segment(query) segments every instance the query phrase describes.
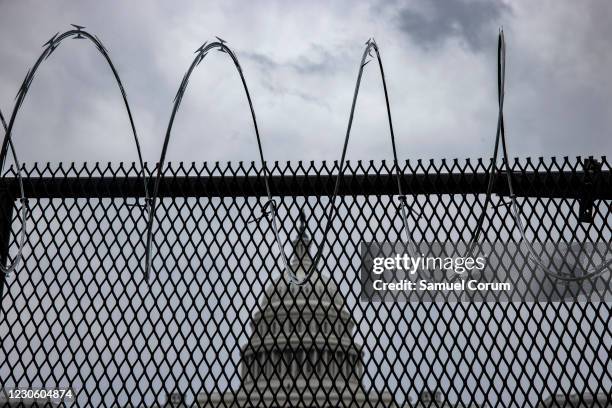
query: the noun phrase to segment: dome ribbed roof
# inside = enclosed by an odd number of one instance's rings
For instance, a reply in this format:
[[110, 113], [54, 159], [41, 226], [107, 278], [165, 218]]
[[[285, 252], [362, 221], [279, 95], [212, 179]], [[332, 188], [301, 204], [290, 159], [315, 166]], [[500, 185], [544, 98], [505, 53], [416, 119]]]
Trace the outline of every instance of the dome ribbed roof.
[[[260, 300], [260, 308], [254, 315], [251, 322], [252, 334], [242, 353], [242, 371], [246, 383], [252, 383], [257, 379], [266, 380], [264, 373], [277, 377], [279, 386], [283, 379], [301, 378], [307, 381], [316, 381], [318, 377], [312, 375], [315, 371], [328, 381], [347, 381], [358, 384], [358, 378], [363, 370], [361, 358], [361, 347], [355, 343], [352, 334], [355, 324], [345, 304], [344, 299], [333, 279], [328, 275], [315, 270], [303, 285], [297, 285], [290, 282], [286, 272], [267, 286]], [[311, 241], [305, 230], [304, 220], [298, 231], [298, 236], [294, 242], [294, 255], [290, 264], [291, 272], [299, 279], [303, 279], [313, 263], [309, 250]], [[273, 365], [273, 361], [279, 361], [283, 364]], [[346, 377], [338, 376], [341, 372], [346, 373]]]

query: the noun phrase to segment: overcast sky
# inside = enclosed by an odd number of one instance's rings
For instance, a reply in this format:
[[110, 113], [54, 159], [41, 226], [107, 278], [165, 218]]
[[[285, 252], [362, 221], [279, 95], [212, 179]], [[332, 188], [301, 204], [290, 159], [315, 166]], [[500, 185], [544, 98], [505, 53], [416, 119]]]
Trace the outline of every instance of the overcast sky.
[[[133, 110], [146, 161], [157, 162], [176, 90], [199, 45], [218, 36], [226, 39], [239, 58], [250, 86], [267, 160], [330, 160], [339, 159], [364, 42], [373, 36], [381, 49], [389, 88], [400, 159], [491, 157], [497, 120], [496, 57], [498, 27], [504, 26], [507, 43], [507, 78], [505, 114], [510, 153], [517, 156], [612, 155], [612, 84], [609, 77], [612, 66], [612, 1], [602, 0], [583, 2], [550, 0], [530, 1], [456, 0], [363, 2], [349, 1], [268, 2], [226, 1], [211, 5], [201, 1], [56, 1], [0, 0], [0, 109], [9, 117], [20, 84], [52, 35], [71, 28], [70, 23], [81, 24], [103, 41], [121, 76]], [[126, 113], [109, 69], [91, 42], [67, 40], [42, 64], [18, 117], [13, 136], [22, 162], [135, 161], [136, 157]], [[168, 157], [172, 161], [258, 160], [252, 123], [240, 81], [227, 55], [214, 52], [195, 70], [175, 124]], [[392, 159], [383, 94], [376, 64], [367, 65], [348, 154], [348, 159]], [[594, 327], [601, 327], [587, 312], [577, 325], [591, 325], [585, 349], [576, 351], [580, 367], [569, 359], [569, 370], [559, 377], [547, 376], [545, 381], [579, 389], [585, 381], [602, 387], [597, 363], [590, 367], [588, 378], [570, 375], [605, 350], [591, 345], [602, 338]], [[527, 348], [542, 330], [534, 322], [553, 309], [516, 310], [527, 315], [521, 329], [537, 335], [519, 336]], [[480, 321], [501, 326], [505, 322], [486, 315], [468, 323], [478, 327]], [[519, 395], [544, 387], [536, 382], [518, 391]], [[559, 351], [553, 334], [545, 351]], [[581, 345], [577, 342], [560, 353], [567, 357]], [[433, 345], [416, 353], [435, 350], [441, 338], [434, 337]], [[425, 341], [423, 330], [406, 335]], [[567, 325], [564, 314], [550, 324]], [[227, 234], [224, 248], [238, 235]], [[15, 348], [10, 358], [22, 357]], [[605, 323], [607, 314], [596, 315]]]
[[[402, 2], [218, 2], [128, 2], [45, 2], [0, 0], [0, 109], [9, 116], [19, 85], [51, 36], [75, 23], [83, 25], [105, 43], [125, 85], [147, 161], [157, 162], [173, 99], [182, 77], [201, 43], [222, 36], [238, 55], [252, 93], [267, 160], [331, 160], [339, 158], [364, 41], [373, 36], [379, 44], [385, 66], [399, 148], [400, 159], [490, 157], [496, 125], [496, 47], [498, 27], [504, 26], [507, 42], [507, 88], [505, 114], [509, 146], [513, 157], [612, 153], [612, 87], [609, 75], [612, 65], [609, 41], [612, 36], [612, 1], [528, 1], [507, 2], [448, 0]], [[120, 94], [102, 57], [89, 42], [67, 40], [41, 67], [18, 117], [14, 137], [22, 161], [133, 161], [136, 157]], [[240, 81], [227, 55], [214, 52], [193, 75], [174, 128], [168, 158], [173, 161], [257, 160], [254, 133]], [[376, 65], [370, 64], [366, 69], [348, 155], [349, 159], [391, 159], [382, 88]]]

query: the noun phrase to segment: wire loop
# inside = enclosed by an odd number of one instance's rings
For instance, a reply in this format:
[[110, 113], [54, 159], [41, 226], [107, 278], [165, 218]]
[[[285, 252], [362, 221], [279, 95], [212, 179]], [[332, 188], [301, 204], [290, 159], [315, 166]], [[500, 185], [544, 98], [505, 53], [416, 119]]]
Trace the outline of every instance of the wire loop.
[[[73, 24], [74, 29], [68, 30], [60, 34], [59, 32], [54, 35], [43, 45], [44, 49], [32, 68], [28, 72], [22, 83], [16, 96], [16, 100], [7, 126], [3, 117], [2, 120], [5, 130], [5, 134], [0, 155], [0, 167], [3, 167], [6, 159], [8, 148], [10, 148], [18, 171], [18, 173], [22, 204], [26, 201], [22, 179], [21, 170], [13, 144], [12, 139], [12, 132], [17, 115], [28, 92], [35, 75], [43, 61], [50, 57], [63, 41], [68, 38], [79, 39], [86, 39], [92, 42], [105, 59], [113, 74], [121, 93], [130, 123], [138, 156], [144, 186], [145, 196], [149, 198], [145, 169], [135, 125], [125, 90], [116, 69], [111, 60], [107, 50], [97, 37], [84, 30], [85, 27]], [[0, 265], [0, 269], [6, 274], [12, 272], [17, 266], [22, 259], [22, 253], [26, 238], [25, 223], [26, 206], [22, 206], [22, 226], [20, 243], [18, 252], [15, 262], [7, 268]]]
[[[496, 164], [499, 150], [500, 138], [503, 138], [505, 144], [505, 139], [502, 135], [504, 134], [503, 112], [505, 77], [505, 45], [503, 37], [503, 31], [500, 30], [498, 38], [498, 116], [493, 156], [487, 170], [487, 189], [485, 195], [485, 201], [474, 232], [467, 246], [468, 250], [468, 257], [473, 255], [474, 249], [480, 236], [489, 205], [491, 201], [497, 170]], [[497, 204], [495, 208], [508, 204]], [[503, 63], [501, 55], [504, 54]]]
[[370, 38], [367, 42], [362, 57], [358, 73], [342, 152], [339, 166], [339, 170], [332, 195], [325, 209], [325, 213], [329, 212], [327, 207], [332, 206], [327, 219], [322, 241], [318, 246], [317, 251], [312, 263], [305, 273], [303, 278], [299, 279], [289, 266], [284, 255], [276, 227], [275, 225], [275, 234], [285, 262], [285, 269], [290, 282], [296, 285], [302, 285], [308, 281], [316, 269], [321, 257], [323, 249], [336, 212], [335, 202], [338, 194], [340, 182], [343, 175], [345, 160], [359, 91], [364, 68], [371, 60], [366, 60], [368, 56], [372, 57], [372, 50], [375, 52], [380, 70], [386, 105], [387, 115], [394, 160], [399, 197], [401, 202], [400, 207], [400, 211], [408, 244], [415, 255], [417, 251], [409, 229], [407, 213], [406, 208], [408, 207], [406, 197], [403, 192], [401, 180], [401, 171], [398, 164], [396, 145], [385, 75], [381, 58], [379, 48], [374, 39]]
[[[17, 253], [13, 261], [8, 267], [0, 263], [0, 271], [7, 277], [9, 277], [13, 271], [17, 268], [22, 261], [23, 257], [23, 251], [26, 240], [26, 223], [29, 212], [28, 202], [25, 197], [23, 184], [22, 169], [15, 150], [12, 140], [10, 140], [9, 144], [17, 172], [19, 187], [21, 196], [19, 200], [21, 204], [20, 219], [21, 217], [21, 225], [20, 229]], [[1, 111], [0, 112], [0, 121], [6, 134], [8, 126]]]
[[[522, 240], [525, 244], [530, 258], [543, 272], [549, 276], [559, 280], [571, 282], [576, 282], [592, 278], [604, 273], [606, 269], [612, 265], [612, 259], [603, 262], [598, 266], [586, 270], [584, 274], [580, 276], [568, 276], [552, 271], [544, 263], [537, 254], [532, 244], [527, 238], [525, 229], [521, 219], [517, 197], [514, 191], [512, 180], [512, 173], [505, 135], [503, 116], [503, 111], [505, 79], [505, 61], [506, 51], [505, 40], [503, 30], [500, 30], [498, 42], [498, 99], [499, 109], [498, 128], [496, 138], [493, 165], [493, 171], [495, 171], [495, 163], [497, 155], [497, 150], [501, 140], [504, 163], [506, 169], [505, 173], [509, 192], [510, 203], [503, 205], [510, 205], [512, 214], [519, 231]], [[489, 195], [485, 203], [490, 199]], [[487, 211], [483, 211], [483, 216], [486, 212]], [[489, 179], [493, 180], [494, 176]]]
[[[271, 176], [264, 159], [263, 150], [256, 117], [251, 97], [242, 69], [236, 56], [223, 39], [217, 37], [217, 40], [210, 43], [206, 42], [195, 51], [196, 55], [184, 76], [173, 102], [174, 104], [168, 124], [160, 157], [157, 167], [157, 172], [153, 192], [150, 203], [151, 208], [147, 224], [146, 257], [146, 280], [150, 281], [150, 275], [152, 259], [151, 250], [152, 245], [154, 216], [161, 178], [162, 173], [165, 162], [168, 146], [175, 118], [180, 106], [183, 97], [187, 89], [190, 76], [195, 68], [204, 60], [209, 51], [216, 49], [229, 55], [233, 62], [239, 74], [246, 95], [250, 110], [256, 137], [258, 148], [260, 158], [264, 172], [264, 182], [266, 193], [268, 200], [263, 206], [264, 214], [267, 207], [272, 208], [271, 212], [276, 213], [276, 205], [273, 200], [270, 188], [269, 180]], [[281, 243], [278, 237], [278, 229], [273, 221], [273, 229], [277, 242]], [[281, 246], [281, 251], [285, 263], [288, 263]], [[258, 220], [263, 217], [254, 219]]]

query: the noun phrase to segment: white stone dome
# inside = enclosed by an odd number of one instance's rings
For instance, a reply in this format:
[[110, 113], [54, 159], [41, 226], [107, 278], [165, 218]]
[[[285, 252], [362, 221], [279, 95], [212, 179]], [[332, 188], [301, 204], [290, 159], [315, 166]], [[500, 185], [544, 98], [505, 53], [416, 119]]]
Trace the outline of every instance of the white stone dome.
[[[255, 383], [261, 381], [270, 384], [276, 379], [279, 387], [282, 381], [316, 383], [320, 387], [322, 382], [335, 383], [346, 381], [347, 385], [357, 385], [363, 370], [361, 346], [355, 343], [352, 334], [355, 324], [345, 304], [344, 299], [333, 279], [328, 275], [315, 270], [303, 285], [291, 284], [286, 272], [266, 287], [264, 293], [260, 299], [259, 308], [253, 316], [251, 323], [252, 334], [242, 353], [242, 373], [245, 383]], [[298, 236], [294, 242], [295, 255], [291, 261], [292, 274], [302, 279], [311, 266], [313, 261], [309, 251], [310, 241], [303, 224], [299, 227]]]

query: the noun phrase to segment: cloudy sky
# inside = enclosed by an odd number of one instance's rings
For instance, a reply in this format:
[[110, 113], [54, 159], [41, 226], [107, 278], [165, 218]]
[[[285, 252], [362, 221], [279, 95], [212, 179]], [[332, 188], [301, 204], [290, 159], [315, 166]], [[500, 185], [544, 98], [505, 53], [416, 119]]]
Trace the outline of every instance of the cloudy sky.
[[[364, 41], [373, 36], [378, 41], [384, 62], [401, 159], [490, 157], [496, 125], [496, 45], [498, 28], [503, 25], [507, 41], [507, 88], [505, 112], [509, 145], [513, 157], [612, 153], [612, 86], [609, 76], [612, 60], [608, 42], [612, 35], [612, 3], [604, 0], [590, 2], [450, 0], [402, 2], [220, 2], [214, 5], [199, 1], [175, 3], [171, 2], [45, 2], [0, 0], [0, 107], [7, 116], [13, 108], [14, 97], [26, 73], [53, 34], [70, 28], [70, 22], [83, 25], [106, 45], [124, 83], [134, 114], [146, 161], [157, 161], [174, 97], [182, 77], [200, 44], [217, 36], [226, 39], [239, 58], [253, 96], [267, 160], [331, 160], [339, 158]], [[65, 41], [40, 68], [16, 122], [14, 138], [22, 161], [133, 161], [136, 157], [120, 94], [102, 57], [89, 42]], [[193, 75], [174, 128], [168, 156], [171, 161], [257, 160], [254, 133], [240, 81], [227, 55], [214, 52]], [[348, 155], [351, 160], [391, 158], [382, 87], [376, 65], [370, 64], [366, 69]]]

